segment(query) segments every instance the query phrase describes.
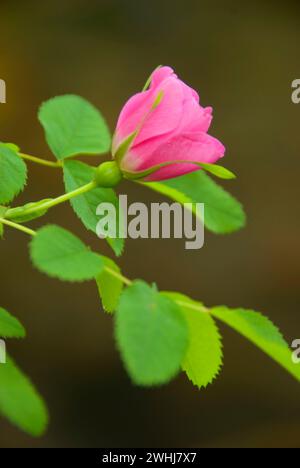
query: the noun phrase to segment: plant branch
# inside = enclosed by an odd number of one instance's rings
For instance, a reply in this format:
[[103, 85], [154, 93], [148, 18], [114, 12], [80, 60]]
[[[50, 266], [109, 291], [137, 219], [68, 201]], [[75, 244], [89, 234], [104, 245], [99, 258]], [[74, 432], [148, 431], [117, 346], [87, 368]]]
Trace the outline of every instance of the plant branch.
[[[49, 200], [42, 203], [37, 206], [31, 206], [26, 209], [22, 212], [22, 216], [30, 215], [41, 211], [45, 211], [53, 207], [70, 200], [70, 199], [88, 192], [97, 187], [97, 182], [93, 181], [75, 190], [62, 195], [54, 199]], [[15, 211], [12, 209], [6, 212], [6, 218], [10, 218], [13, 219]], [[17, 214], [20, 215], [20, 213]]]
[[184, 300], [178, 300], [174, 299], [175, 302], [180, 306], [189, 308], [194, 310], [198, 312], [207, 313], [209, 312], [209, 309], [202, 304], [193, 304], [189, 302], [185, 302]]
[[[36, 232], [24, 226], [10, 221], [4, 218], [0, 218], [0, 224], [4, 224], [11, 227], [23, 232], [31, 236], [35, 236]], [[189, 302], [173, 299], [179, 306], [190, 308], [199, 312], [205, 313], [209, 313], [209, 309], [202, 305], [194, 305]], [[128, 278], [121, 274], [115, 271], [109, 267], [105, 266], [104, 269], [107, 273], [122, 281], [126, 286], [132, 285], [132, 281]]]
[[62, 167], [62, 163], [59, 161], [56, 162], [42, 159], [34, 156], [22, 153], [18, 153], [21, 158], [25, 160], [26, 160], [42, 165], [53, 168], [60, 168]]
[[[8, 226], [25, 233], [33, 237], [37, 234], [34, 230], [28, 228], [20, 224], [15, 223], [9, 220], [4, 218], [0, 218], [0, 224], [3, 224]], [[122, 281], [125, 285], [130, 286], [133, 282], [128, 278], [110, 268], [106, 266], [104, 268], [110, 275], [115, 277]]]
[[126, 286], [130, 286], [132, 283], [132, 281], [128, 278], [117, 272], [110, 268], [106, 266], [103, 268], [112, 276], [113, 276], [118, 279], [122, 281]]
[[20, 224], [15, 223], [4, 218], [0, 218], [0, 224], [3, 224], [18, 230], [23, 232], [31, 236], [35, 236], [36, 234], [36, 232]]

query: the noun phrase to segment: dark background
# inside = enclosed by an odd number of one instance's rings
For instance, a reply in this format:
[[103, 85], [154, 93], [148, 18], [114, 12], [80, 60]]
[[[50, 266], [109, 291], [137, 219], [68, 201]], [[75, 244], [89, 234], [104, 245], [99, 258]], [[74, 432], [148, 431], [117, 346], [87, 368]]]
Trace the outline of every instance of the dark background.
[[[223, 304], [247, 307], [262, 311], [278, 324], [289, 342], [300, 336], [299, 295], [299, 193], [300, 106], [291, 103], [291, 82], [299, 77], [300, 5], [295, 1], [197, 1], [87, 0], [11, 1], [0, 4], [0, 77], [7, 82], [7, 104], [0, 107], [1, 139], [19, 144], [24, 151], [43, 157], [51, 157], [36, 117], [39, 104], [50, 97], [65, 93], [77, 93], [90, 100], [101, 109], [113, 131], [120, 108], [128, 97], [141, 88], [151, 71], [159, 64], [170, 64], [184, 80], [199, 91], [203, 105], [213, 105], [215, 113], [212, 131], [227, 147], [226, 165], [238, 174], [238, 180], [223, 184], [244, 203], [248, 216], [248, 228], [230, 236], [207, 235], [204, 248], [197, 252], [184, 250], [184, 241], [128, 241], [126, 253], [120, 261], [126, 275], [157, 282], [161, 289], [179, 290], [210, 305]], [[225, 366], [219, 379], [204, 391], [198, 392], [183, 375], [164, 388], [144, 390], [134, 387], [124, 371], [114, 344], [111, 317], [102, 312], [95, 284], [71, 285], [48, 279], [33, 269], [28, 258], [27, 238], [20, 233], [6, 230], [6, 242], [1, 242], [1, 305], [19, 317], [29, 331], [26, 341], [8, 343], [9, 350], [36, 384], [48, 403], [51, 415], [49, 430], [41, 439], [29, 438], [4, 420], [0, 420], [0, 445], [4, 447], [164, 447], [240, 447], [300, 447], [300, 386], [277, 365], [235, 333], [221, 326], [224, 337]], [[29, 188], [18, 198], [18, 203], [62, 194], [63, 186], [59, 171], [29, 164]], [[101, 252], [111, 254], [104, 243], [85, 231], [69, 207], [65, 205], [52, 210], [46, 219], [71, 229]], [[129, 193], [131, 200], [161, 200], [158, 195], [128, 183], [121, 187], [121, 193]], [[33, 228], [47, 221], [38, 220]]]

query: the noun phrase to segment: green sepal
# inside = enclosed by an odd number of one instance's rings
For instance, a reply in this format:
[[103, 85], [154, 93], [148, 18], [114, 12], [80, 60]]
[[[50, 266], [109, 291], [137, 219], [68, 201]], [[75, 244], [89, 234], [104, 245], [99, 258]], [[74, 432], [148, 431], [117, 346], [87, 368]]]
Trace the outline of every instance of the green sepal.
[[162, 65], [159, 65], [151, 74], [147, 80], [142, 90], [142, 92], [143, 92], [147, 91], [150, 86], [152, 79], [154, 73], [162, 67]]
[[136, 131], [132, 133], [124, 140], [122, 142], [118, 147], [116, 151], [113, 155], [114, 158], [119, 165], [120, 165], [121, 162], [123, 158], [129, 149], [131, 145], [136, 137], [138, 133], [138, 131]]
[[123, 176], [130, 180], [139, 180], [144, 179], [149, 176], [156, 172], [160, 169], [171, 165], [178, 164], [189, 164], [198, 166], [199, 168], [209, 172], [219, 178], [224, 179], [232, 179], [236, 178], [235, 174], [226, 168], [225, 167], [213, 164], [202, 163], [194, 161], [182, 160], [175, 160], [173, 161], [167, 161], [160, 164], [154, 166], [144, 171], [128, 171], [122, 170]]

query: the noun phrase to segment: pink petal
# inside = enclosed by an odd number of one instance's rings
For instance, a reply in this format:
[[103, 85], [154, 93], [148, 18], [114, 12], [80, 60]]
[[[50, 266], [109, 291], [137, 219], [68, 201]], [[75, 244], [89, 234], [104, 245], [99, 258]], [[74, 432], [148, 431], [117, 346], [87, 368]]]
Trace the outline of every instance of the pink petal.
[[159, 85], [160, 85], [162, 81], [171, 76], [177, 78], [172, 68], [167, 66], [163, 66], [155, 70], [152, 75], [151, 80], [151, 88], [155, 88]]
[[202, 132], [206, 133], [208, 131], [212, 121], [212, 107], [203, 108], [193, 99], [189, 99], [184, 102], [182, 119], [179, 127], [176, 132], [177, 134], [184, 133], [197, 133]]
[[[176, 136], [166, 143], [164, 143], [159, 147], [150, 155], [146, 159], [143, 152], [139, 152], [140, 148], [132, 149], [130, 153], [126, 156], [122, 162], [122, 169], [138, 171], [143, 171], [167, 161], [181, 160], [208, 163], [214, 163], [219, 159], [224, 156], [225, 150], [224, 146], [215, 138], [204, 133], [197, 134], [186, 134]], [[176, 177], [199, 169], [199, 167], [188, 163], [177, 163], [158, 170], [145, 180], [152, 181], [163, 180]]]
[[190, 99], [190, 98], [194, 99], [199, 105], [199, 96], [197, 92], [192, 88], [182, 81], [180, 79], [180, 82], [183, 88], [185, 96], [185, 99]]
[[160, 136], [175, 130], [179, 124], [182, 116], [184, 99], [183, 98], [183, 91], [178, 80], [174, 77], [170, 77], [161, 82], [159, 86], [153, 89], [153, 103], [160, 92], [162, 95], [162, 99], [159, 105], [154, 110], [149, 109], [141, 129], [135, 141], [135, 145], [147, 140], [150, 138]]
[[127, 101], [122, 110], [119, 116], [117, 124], [113, 146], [116, 148], [123, 140], [136, 130], [138, 126], [147, 112], [151, 106], [153, 102], [153, 93], [149, 90], [144, 92], [139, 93], [133, 96]]
[[[171, 134], [159, 135], [148, 139], [138, 144], [135, 141], [130, 153], [139, 155], [136, 162], [132, 161], [131, 165], [138, 168], [142, 160], [149, 162], [159, 149], [165, 145], [170, 144], [170, 140], [174, 140], [176, 138], [189, 133], [191, 139], [193, 134], [206, 133], [212, 120], [212, 107], [203, 108], [193, 100], [185, 101], [180, 124], [178, 126]], [[176, 157], [177, 151], [175, 147], [172, 159], [181, 159]], [[197, 138], [197, 134], [193, 137]]]
[[[113, 149], [115, 150], [123, 140], [132, 133], [140, 128], [139, 132], [135, 140], [135, 145], [155, 136], [162, 135], [171, 131], [178, 126], [181, 118], [184, 98], [182, 86], [170, 67], [163, 67], [154, 72], [150, 89], [144, 92], [135, 95], [129, 99], [123, 108], [119, 117], [113, 143]], [[159, 105], [153, 109], [153, 105], [161, 92], [162, 94], [162, 99]]]
[[[182, 135], [182, 133], [206, 133], [210, 126], [212, 119], [212, 108], [210, 107], [204, 108], [196, 103], [195, 99], [185, 100], [183, 107], [183, 111], [179, 125], [172, 133], [172, 137]], [[145, 160], [149, 158], [162, 144], [167, 143], [170, 139], [170, 132], [163, 135], [156, 135], [140, 143], [136, 139], [132, 148], [132, 152], [142, 155]]]

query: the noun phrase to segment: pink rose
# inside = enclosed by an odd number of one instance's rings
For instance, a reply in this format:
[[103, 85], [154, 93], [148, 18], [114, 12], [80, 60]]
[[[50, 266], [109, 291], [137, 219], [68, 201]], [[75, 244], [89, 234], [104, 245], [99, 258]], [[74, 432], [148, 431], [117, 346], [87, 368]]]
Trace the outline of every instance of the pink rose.
[[[224, 156], [225, 148], [219, 141], [207, 133], [212, 120], [212, 107], [203, 108], [199, 103], [199, 96], [195, 91], [178, 78], [170, 67], [162, 67], [152, 72], [150, 88], [131, 97], [122, 110], [118, 120], [113, 142], [112, 152], [125, 176], [151, 181], [157, 181], [176, 177], [199, 169], [199, 163], [207, 163], [210, 164], [214, 163]], [[198, 165], [193, 164], [188, 161], [198, 163]]]

